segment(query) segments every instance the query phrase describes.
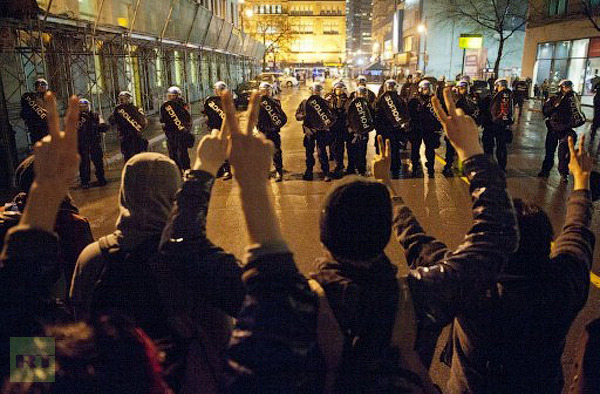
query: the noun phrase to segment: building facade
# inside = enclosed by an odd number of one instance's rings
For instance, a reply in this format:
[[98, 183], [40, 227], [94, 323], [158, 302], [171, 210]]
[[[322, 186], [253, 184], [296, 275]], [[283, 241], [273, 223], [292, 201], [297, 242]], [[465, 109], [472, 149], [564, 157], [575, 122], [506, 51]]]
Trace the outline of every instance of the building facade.
[[[244, 29], [256, 39], [264, 43], [267, 50], [267, 66], [282, 69], [288, 67], [310, 67], [314, 66], [335, 67], [342, 67], [346, 58], [346, 4], [344, 0], [331, 0], [317, 1], [295, 0], [272, 1], [258, 0], [246, 0], [243, 5]], [[274, 41], [276, 46], [271, 51], [271, 46]]]
[[368, 63], [371, 57], [372, 47], [372, 36], [373, 0], [348, 0], [346, 4], [347, 25], [346, 28], [346, 50], [348, 66], [353, 68], [362, 66]]
[[[572, 0], [532, 0], [530, 7], [530, 16], [531, 20], [527, 27], [523, 55], [523, 75], [532, 78], [533, 83], [541, 87], [545, 80], [548, 85], [550, 92], [556, 92], [558, 83], [563, 79], [571, 79], [575, 85], [574, 89], [582, 95], [582, 105], [592, 105], [591, 79], [600, 75], [600, 31], [596, 29], [588, 18], [581, 2]], [[596, 12], [600, 11], [600, 4], [596, 3]]]
[[[0, 187], [5, 187], [15, 164], [26, 155], [30, 147], [23, 123], [19, 115], [21, 94], [33, 90], [34, 81], [40, 77], [46, 78], [63, 106], [71, 93], [89, 98], [95, 110], [107, 116], [114, 108], [119, 90], [132, 91], [135, 103], [149, 113], [157, 112], [169, 85], [179, 85], [189, 102], [199, 101], [209, 94], [215, 81], [223, 80], [234, 86], [248, 76], [258, 70], [265, 46], [239, 31], [236, 1], [229, 0], [204, 0], [205, 5], [193, 0], [174, 0], [169, 2], [114, 0], [97, 1], [93, 0], [27, 0], [35, 9], [25, 16], [13, 11], [19, 8], [19, 0], [9, 0], [8, 8], [11, 12], [0, 13], [0, 97], [2, 115], [0, 125], [0, 155], [3, 160], [0, 169]], [[106, 138], [116, 138], [112, 133]]]

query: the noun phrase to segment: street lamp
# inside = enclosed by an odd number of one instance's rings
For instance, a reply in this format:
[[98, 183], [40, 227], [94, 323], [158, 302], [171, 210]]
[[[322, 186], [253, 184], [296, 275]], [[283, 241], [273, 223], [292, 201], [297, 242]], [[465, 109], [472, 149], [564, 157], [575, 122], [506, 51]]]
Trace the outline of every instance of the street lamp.
[[[427, 63], [427, 39], [426, 37], [427, 33], [427, 29], [426, 24], [422, 23], [417, 26], [417, 30], [420, 35], [421, 35], [420, 40], [424, 42], [423, 57], [423, 73], [427, 72], [426, 71]], [[419, 58], [420, 56], [420, 48], [421, 46], [419, 42], [419, 44]], [[419, 60], [417, 63], [417, 67], [419, 67]]]

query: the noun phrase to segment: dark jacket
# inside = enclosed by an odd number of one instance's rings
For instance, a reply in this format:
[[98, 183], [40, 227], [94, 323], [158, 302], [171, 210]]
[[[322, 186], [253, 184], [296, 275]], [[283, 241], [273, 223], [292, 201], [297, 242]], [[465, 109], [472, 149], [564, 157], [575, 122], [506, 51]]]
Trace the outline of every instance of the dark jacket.
[[[319, 132], [327, 132], [335, 124], [336, 118], [334, 114], [331, 110], [327, 101], [321, 97], [316, 95], [312, 95], [307, 99], [303, 100], [298, 107], [295, 116], [297, 121], [303, 121], [303, 130], [305, 134], [310, 136]], [[315, 105], [311, 108], [309, 101], [310, 99]]]
[[335, 123], [331, 126], [330, 131], [337, 133], [343, 133], [347, 132], [347, 107], [349, 103], [349, 96], [345, 93], [340, 94], [342, 95], [337, 95], [333, 92], [328, 94], [324, 98], [329, 104], [331, 111], [335, 114], [336, 118]]
[[261, 132], [266, 133], [270, 133], [274, 132], [279, 133], [281, 129], [287, 122], [287, 117], [281, 106], [280, 100], [267, 96], [262, 96], [260, 100], [260, 107], [258, 117], [257, 129]]
[[512, 93], [509, 89], [505, 89], [502, 91], [496, 93], [492, 96], [489, 109], [492, 123], [497, 126], [510, 126], [513, 122], [513, 102]]
[[474, 96], [468, 95], [462, 95], [458, 94], [457, 96], [456, 107], [462, 109], [466, 115], [470, 116], [477, 121], [479, 116], [479, 108]]
[[180, 133], [189, 132], [192, 126], [192, 119], [188, 109], [188, 104], [182, 99], [174, 99], [176, 100], [167, 101], [163, 103], [160, 109], [160, 122], [163, 123], [165, 132], [170, 133]]
[[123, 139], [128, 139], [137, 136], [141, 136], [148, 123], [145, 115], [142, 109], [137, 107], [131, 103], [126, 104], [121, 104], [116, 107], [109, 119], [109, 123], [112, 125], [116, 125], [119, 137]]
[[551, 130], [562, 135], [568, 133], [574, 126], [573, 122], [574, 116], [574, 110], [579, 111], [579, 104], [578, 100], [575, 96], [574, 92], [570, 91], [565, 94], [560, 94], [553, 96], [547, 100], [543, 107], [543, 115], [548, 118], [547, 123]]
[[222, 108], [221, 98], [218, 96], [210, 96], [205, 100], [203, 109], [202, 113], [206, 115], [207, 119], [206, 123], [209, 129], [209, 130], [216, 129], [220, 130], [224, 119], [225, 118], [225, 114]]
[[600, 88], [598, 88], [594, 96], [593, 101], [593, 113], [594, 115], [593, 118], [591, 131], [596, 131], [599, 127], [600, 129]]
[[586, 302], [589, 289], [589, 273], [592, 261], [595, 238], [590, 228], [593, 208], [589, 191], [574, 191], [569, 198], [566, 221], [562, 232], [557, 238], [550, 258], [533, 277], [503, 274], [492, 289], [485, 295], [466, 304], [455, 321], [453, 336], [454, 348], [451, 375], [448, 385], [449, 391], [453, 393], [475, 392], [502, 393], [560, 393], [563, 386], [561, 359], [567, 333], [573, 321]]
[[411, 129], [412, 131], [424, 134], [428, 134], [441, 131], [442, 127], [434, 112], [431, 100], [432, 96], [426, 95], [418, 94], [409, 100], [408, 105], [411, 121]]
[[213, 307], [237, 318], [229, 347], [225, 383], [231, 393], [315, 392], [321, 383], [322, 371], [316, 336], [317, 299], [310, 289], [305, 278], [298, 272], [291, 253], [285, 245], [264, 245], [249, 250], [246, 265], [242, 268], [234, 256], [211, 243], [206, 234], [206, 217], [214, 178], [206, 172], [195, 171], [192, 178], [186, 180], [177, 196], [173, 211], [163, 234], [160, 250], [161, 258], [155, 269], [159, 278], [160, 292], [169, 308], [169, 312], [182, 327], [189, 326], [186, 321], [206, 322], [206, 310]]
[[[377, 96], [374, 92], [369, 89], [367, 89], [367, 100], [372, 109], [374, 109], [377, 98]], [[356, 96], [356, 92], [352, 92], [349, 97], [349, 100], [352, 101]]]
[[101, 134], [107, 131], [108, 127], [102, 118], [97, 113], [90, 111], [81, 111], [78, 127], [78, 142], [80, 148], [101, 144]]
[[387, 136], [400, 132], [408, 132], [410, 125], [410, 114], [405, 100], [395, 91], [383, 93], [377, 100], [375, 105], [376, 111], [375, 116], [376, 128], [379, 134]]
[[21, 110], [20, 115], [29, 129], [43, 129], [47, 134], [47, 112], [42, 105], [42, 97], [36, 93], [31, 92], [29, 93], [25, 93], [21, 98]]

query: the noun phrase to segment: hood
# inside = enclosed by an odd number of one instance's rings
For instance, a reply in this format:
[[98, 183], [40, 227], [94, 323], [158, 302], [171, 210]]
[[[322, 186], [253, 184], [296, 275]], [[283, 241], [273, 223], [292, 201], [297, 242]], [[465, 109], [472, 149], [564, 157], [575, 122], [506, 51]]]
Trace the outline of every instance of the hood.
[[119, 195], [119, 214], [116, 224], [117, 230], [115, 234], [122, 249], [131, 250], [152, 236], [160, 235], [169, 217], [176, 193], [181, 185], [181, 175], [177, 166], [172, 160], [162, 154], [147, 152], [133, 156], [126, 164], [123, 170]]

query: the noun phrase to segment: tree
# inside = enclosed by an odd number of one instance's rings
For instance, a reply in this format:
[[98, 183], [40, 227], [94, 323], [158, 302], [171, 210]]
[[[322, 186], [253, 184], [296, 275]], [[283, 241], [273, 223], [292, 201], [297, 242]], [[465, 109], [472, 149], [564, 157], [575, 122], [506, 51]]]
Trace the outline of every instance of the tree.
[[282, 14], [255, 14], [251, 17], [244, 21], [245, 30], [250, 36], [263, 43], [265, 47], [265, 52], [263, 58], [263, 71], [266, 67], [267, 56], [272, 55], [275, 60], [276, 54], [289, 53], [293, 35], [293, 18]]
[[596, 0], [580, 0], [582, 8], [582, 12], [589, 20], [595, 29], [600, 32], [600, 1]]
[[494, 68], [495, 76], [499, 75], [500, 62], [504, 54], [505, 43], [509, 39], [518, 31], [523, 30], [528, 20], [528, 2], [521, 0], [440, 0], [435, 3], [437, 18], [441, 21], [446, 20], [460, 23], [466, 27], [470, 27], [474, 29], [486, 31], [492, 33], [498, 41], [498, 50]]

